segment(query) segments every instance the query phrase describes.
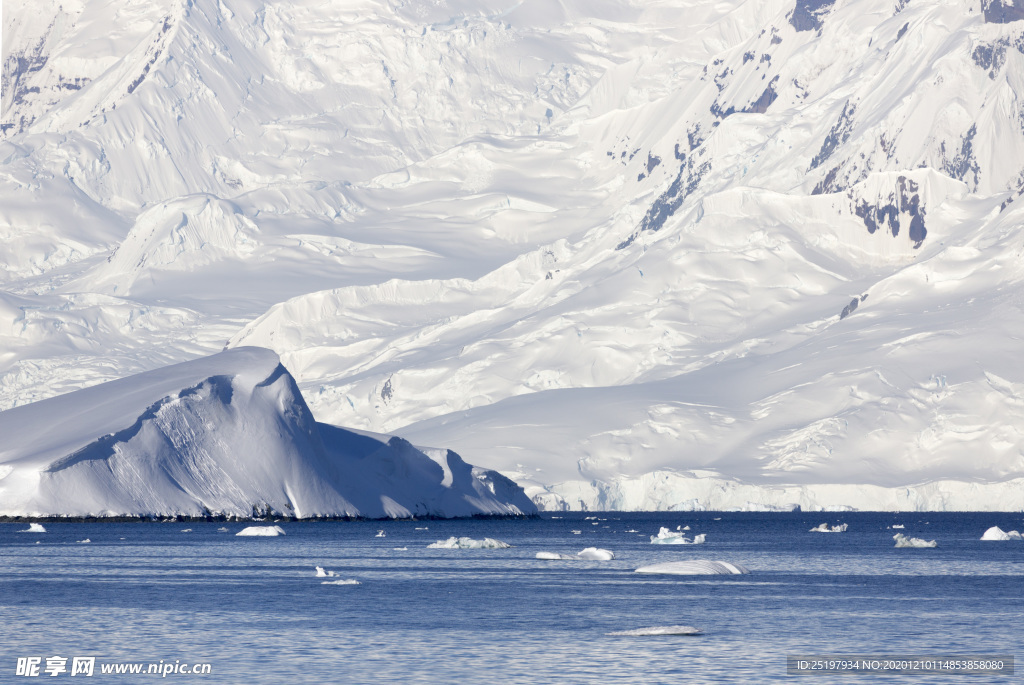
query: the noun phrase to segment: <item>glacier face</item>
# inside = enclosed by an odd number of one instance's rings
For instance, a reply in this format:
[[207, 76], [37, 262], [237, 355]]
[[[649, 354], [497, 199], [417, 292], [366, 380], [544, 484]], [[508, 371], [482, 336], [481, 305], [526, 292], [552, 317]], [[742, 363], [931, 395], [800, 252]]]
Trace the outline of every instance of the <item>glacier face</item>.
[[499, 474], [471, 467], [452, 451], [417, 448], [401, 438], [350, 431], [314, 421], [294, 381], [274, 352], [260, 348], [242, 347], [0, 412], [0, 431], [5, 437], [0, 453], [0, 515], [5, 516], [259, 516], [271, 514], [304, 518], [323, 516], [386, 518], [421, 516], [519, 515], [536, 512], [523, 492]]
[[0, 409], [238, 346], [261, 345], [279, 353], [320, 421], [446, 445], [521, 482], [543, 507], [647, 509], [743, 508], [1024, 509], [1024, 378], [1019, 363], [1024, 144], [1024, 21], [1013, 4], [853, 0], [500, 3], [493, 0], [420, 3], [204, 0], [149, 2], [5, 3], [0, 158]]

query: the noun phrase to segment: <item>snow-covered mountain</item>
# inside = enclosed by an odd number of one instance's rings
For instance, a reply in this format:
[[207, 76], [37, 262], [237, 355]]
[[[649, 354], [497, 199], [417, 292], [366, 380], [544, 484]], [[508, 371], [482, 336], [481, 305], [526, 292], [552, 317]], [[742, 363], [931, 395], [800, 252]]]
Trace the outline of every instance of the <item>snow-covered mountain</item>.
[[1008, 0], [853, 0], [517, 2], [446, 0], [429, 3], [191, 0], [147, 2], [5, 2], [0, 159], [0, 406], [7, 408], [235, 346], [271, 347], [293, 373], [317, 420], [447, 446], [518, 481], [546, 508], [851, 507], [877, 509], [1023, 509], [1024, 502], [1024, 370], [1018, 361], [1024, 325], [1021, 255], [1024, 249], [1024, 11]]
[[0, 412], [0, 516], [264, 516], [270, 514], [300, 518], [323, 516], [386, 518], [420, 516], [522, 515], [537, 511], [520, 488], [500, 474], [469, 466], [453, 451], [417, 448], [401, 438], [347, 430], [315, 422], [291, 376], [271, 350], [242, 347]]

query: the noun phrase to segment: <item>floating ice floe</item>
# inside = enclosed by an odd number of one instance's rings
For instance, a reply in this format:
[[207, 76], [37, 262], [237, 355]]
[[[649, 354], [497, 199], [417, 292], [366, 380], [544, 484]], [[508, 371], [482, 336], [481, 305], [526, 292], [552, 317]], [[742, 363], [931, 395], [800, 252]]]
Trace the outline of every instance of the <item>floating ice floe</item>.
[[47, 532], [45, 528], [42, 524], [36, 523], [30, 523], [28, 529], [18, 531], [16, 532], [23, 533], [43, 533]]
[[357, 585], [361, 584], [360, 581], [353, 579], [340, 579], [342, 580], [328, 581], [324, 581], [320, 584], [325, 585]]
[[840, 524], [835, 526], [829, 527], [827, 523], [823, 523], [816, 527], [809, 530], [809, 532], [836, 533], [845, 532], [848, 528], [848, 524]]
[[443, 541], [438, 541], [429, 545], [428, 548], [451, 549], [495, 549], [510, 548], [512, 545], [490, 538], [485, 538], [482, 540], [477, 540], [467, 537], [453, 537]]
[[326, 570], [322, 567], [316, 566], [316, 577], [334, 577], [336, 572]]
[[659, 626], [642, 628], [630, 630], [610, 632], [605, 635], [612, 636], [623, 636], [632, 637], [655, 636], [688, 635], [701, 635], [703, 630], [691, 626], [675, 625], [673, 626]]
[[1018, 531], [1012, 530], [1008, 532], [1003, 532], [998, 526], [994, 526], [985, 531], [985, 532], [980, 539], [984, 541], [995, 541], [1022, 540], [1022, 535]]
[[576, 556], [582, 560], [607, 561], [614, 559], [614, 553], [609, 550], [593, 547], [589, 547], [579, 552]]
[[402, 547], [398, 548], [393, 548], [393, 551], [407, 551], [408, 549], [408, 547]]
[[579, 557], [575, 556], [543, 551], [536, 553], [536, 559], [543, 560], [575, 560]]
[[638, 531], [634, 529], [630, 529], [630, 530], [623, 531], [626, 533], [638, 533]]
[[891, 526], [891, 529], [903, 529], [906, 527], [902, 524], [895, 524]]
[[274, 525], [276, 526], [250, 526], [237, 533], [236, 536], [281, 536], [285, 535], [285, 531], [280, 526]]
[[687, 561], [666, 562], [642, 567], [634, 571], [638, 573], [684, 575], [722, 575], [745, 574], [751, 573], [745, 567], [727, 562], [704, 560], [691, 560]]
[[933, 548], [937, 547], [936, 540], [928, 541], [918, 538], [908, 538], [898, 532], [893, 538], [896, 542], [895, 548]]
[[706, 534], [701, 534], [697, 535], [691, 540], [685, 536], [683, 531], [689, 530], [689, 525], [685, 528], [677, 527], [676, 531], [672, 531], [665, 527], [660, 528], [658, 535], [649, 537], [651, 544], [703, 544], [706, 539]]

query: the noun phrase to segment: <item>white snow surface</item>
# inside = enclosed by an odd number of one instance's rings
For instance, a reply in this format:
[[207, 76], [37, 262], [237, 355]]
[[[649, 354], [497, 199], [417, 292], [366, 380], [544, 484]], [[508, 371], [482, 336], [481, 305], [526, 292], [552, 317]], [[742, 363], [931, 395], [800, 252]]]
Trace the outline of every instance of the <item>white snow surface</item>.
[[502, 549], [511, 547], [512, 546], [501, 541], [490, 538], [486, 538], [479, 540], [467, 537], [457, 537], [453, 536], [443, 541], [439, 541], [429, 544], [427, 548], [446, 549]]
[[249, 526], [238, 532], [235, 536], [269, 537], [286, 535], [285, 531], [279, 526], [276, 525], [272, 526]]
[[[619, 0], [518, 3], [489, 0], [401, 3], [378, 0], [153, 0], [9, 0], [3, 4], [0, 104], [0, 410], [232, 349], [256, 345], [273, 349], [292, 372], [316, 421], [450, 448], [521, 483], [543, 509], [638, 510], [1024, 510], [1024, 368], [1019, 363], [1024, 277], [1024, 57], [1021, 20], [1001, 23], [988, 2]], [[321, 477], [293, 473], [294, 496], [309, 513], [346, 509]], [[1, 463], [0, 487], [32, 497], [36, 470], [10, 471]], [[389, 515], [415, 504], [353, 501], [348, 505]], [[298, 504], [277, 485], [264, 493], [271, 505]], [[132, 496], [147, 497], [144, 470], [130, 473]], [[233, 478], [215, 501], [240, 506]], [[62, 428], [44, 441], [54, 448], [78, 434]], [[181, 505], [199, 496], [165, 492]], [[85, 509], [104, 511], [106, 494]]]
[[985, 531], [980, 539], [984, 541], [998, 541], [1019, 540], [1024, 539], [1020, 532], [1013, 530], [1006, 532], [997, 526], [993, 526]]
[[929, 541], [919, 538], [911, 537], [909, 538], [898, 532], [893, 538], [896, 541], [895, 548], [933, 548], [937, 547], [937, 543], [935, 540]]
[[724, 575], [747, 574], [751, 571], [740, 565], [722, 561], [700, 560], [665, 562], [641, 567], [635, 570], [636, 573], [680, 575]]
[[536, 510], [518, 487], [499, 474], [474, 468], [451, 451], [415, 447], [401, 438], [348, 430], [315, 421], [290, 374], [272, 351], [259, 348], [238, 348], [0, 412], [0, 470], [0, 514], [28, 516], [200, 515], [214, 513], [247, 517], [269, 512], [301, 518], [319, 516], [409, 517], [415, 515], [455, 516], [529, 513]]

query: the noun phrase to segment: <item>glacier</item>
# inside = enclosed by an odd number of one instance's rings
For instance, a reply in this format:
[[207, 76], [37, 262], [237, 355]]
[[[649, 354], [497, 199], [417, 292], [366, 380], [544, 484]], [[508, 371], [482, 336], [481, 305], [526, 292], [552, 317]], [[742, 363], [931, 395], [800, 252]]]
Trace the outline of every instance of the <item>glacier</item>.
[[11, 410], [110, 381], [254, 345], [272, 349], [291, 372], [317, 423], [450, 448], [482, 467], [519, 482], [536, 505], [547, 510], [1024, 510], [1024, 373], [1018, 364], [1024, 251], [1024, 13], [1006, 0], [914, 2], [785, 0], [515, 3], [481, 0], [422, 3], [219, 0], [41, 0], [4, 2], [0, 130], [0, 409]]
[[[214, 355], [136, 375], [0, 412], [0, 517], [284, 517], [300, 519], [319, 517], [405, 518], [417, 516], [528, 515], [537, 510], [519, 487], [500, 475], [470, 466], [450, 450], [418, 448], [398, 437], [355, 432], [315, 421], [294, 381], [274, 352], [260, 348], [235, 348]], [[284, 535], [280, 525], [247, 527], [236, 535]]]

